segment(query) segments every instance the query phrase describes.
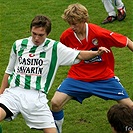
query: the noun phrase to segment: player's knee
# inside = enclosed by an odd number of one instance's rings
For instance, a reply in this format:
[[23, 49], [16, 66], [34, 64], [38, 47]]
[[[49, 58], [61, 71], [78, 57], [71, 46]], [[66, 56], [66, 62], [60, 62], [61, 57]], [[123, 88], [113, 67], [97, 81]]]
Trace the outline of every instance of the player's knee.
[[6, 117], [6, 113], [4, 109], [0, 107], [0, 122]]
[[51, 107], [52, 111], [59, 111], [61, 108], [61, 106], [58, 101], [56, 101], [52, 99], [51, 102]]
[[57, 133], [57, 129], [55, 128], [46, 128], [42, 130], [44, 131], [42, 132], [47, 133]]

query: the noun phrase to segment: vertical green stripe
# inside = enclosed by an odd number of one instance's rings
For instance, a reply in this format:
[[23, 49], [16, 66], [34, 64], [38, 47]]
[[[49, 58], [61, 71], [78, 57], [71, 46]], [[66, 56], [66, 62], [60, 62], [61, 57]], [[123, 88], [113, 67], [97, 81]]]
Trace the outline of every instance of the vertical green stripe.
[[25, 87], [23, 88], [27, 89], [30, 89], [31, 77], [31, 76], [26, 75], [25, 78]]
[[16, 86], [19, 86], [20, 84], [20, 75], [17, 75], [15, 81]]
[[25, 48], [27, 47], [28, 39], [23, 39], [25, 40], [22, 40], [20, 51], [18, 51], [18, 56], [22, 56], [22, 54]]
[[57, 61], [57, 46], [58, 42], [55, 42], [53, 46], [52, 53], [51, 62], [48, 74], [46, 84], [45, 82], [45, 87], [44, 90], [46, 94], [48, 91], [49, 86], [54, 73]]
[[45, 58], [46, 54], [46, 52], [41, 52], [40, 54], [40, 58]]
[[11, 77], [8, 79], [8, 84], [10, 84], [12, 79], [13, 79], [13, 74], [9, 76]]
[[50, 40], [46, 40], [45, 44], [44, 45], [44, 46], [48, 46], [48, 45], [50, 42]]
[[13, 50], [16, 55], [16, 43], [14, 43], [13, 46]]
[[39, 90], [41, 89], [41, 76], [38, 76], [36, 80], [36, 89]]
[[33, 46], [30, 50], [29, 52], [31, 53], [35, 53], [35, 52], [37, 48], [37, 46]]
[[[17, 75], [15, 79], [15, 85], [18, 86], [20, 85], [20, 75]], [[8, 81], [9, 85], [10, 84], [13, 78], [13, 73], [11, 76], [10, 74], [10, 79]]]

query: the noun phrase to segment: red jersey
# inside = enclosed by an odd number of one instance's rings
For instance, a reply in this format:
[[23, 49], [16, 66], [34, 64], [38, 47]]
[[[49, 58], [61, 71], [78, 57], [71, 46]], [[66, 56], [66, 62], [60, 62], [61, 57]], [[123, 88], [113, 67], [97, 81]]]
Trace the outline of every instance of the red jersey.
[[[116, 33], [113, 32], [100, 27], [94, 24], [88, 23], [86, 28], [88, 35], [85, 39], [81, 40], [78, 39], [75, 34], [71, 28], [69, 28], [63, 32], [60, 38], [60, 41], [65, 45], [74, 49], [83, 50], [98, 50], [99, 47], [105, 47], [111, 50], [111, 47], [125, 47], [127, 44], [127, 37], [124, 36], [120, 34]], [[111, 78], [114, 76], [114, 57], [112, 51], [109, 53], [105, 53], [100, 56], [97, 56], [91, 59], [86, 61], [82, 61], [79, 63], [71, 66], [71, 67], [68, 73], [68, 77], [73, 78], [77, 80], [80, 80], [90, 82], [98, 80], [103, 80]]]

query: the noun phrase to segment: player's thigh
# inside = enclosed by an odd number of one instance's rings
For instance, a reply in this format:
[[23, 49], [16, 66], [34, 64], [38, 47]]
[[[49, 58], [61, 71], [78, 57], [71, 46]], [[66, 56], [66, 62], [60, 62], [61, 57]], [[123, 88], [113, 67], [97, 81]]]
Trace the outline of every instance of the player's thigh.
[[72, 97], [64, 93], [57, 91], [56, 91], [52, 99], [51, 98], [51, 102], [52, 106], [58, 106], [62, 107], [63, 106], [71, 99], [72, 99]]
[[121, 103], [129, 106], [133, 108], [133, 102], [130, 98], [126, 98], [118, 101], [116, 102]]
[[45, 133], [57, 133], [57, 129], [55, 128], [46, 128], [42, 131]]

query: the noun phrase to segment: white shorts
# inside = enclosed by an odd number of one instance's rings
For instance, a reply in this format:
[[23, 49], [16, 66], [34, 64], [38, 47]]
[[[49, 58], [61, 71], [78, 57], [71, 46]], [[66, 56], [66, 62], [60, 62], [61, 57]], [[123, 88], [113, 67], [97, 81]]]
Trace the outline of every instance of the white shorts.
[[48, 101], [45, 94], [42, 92], [35, 90], [30, 90], [24, 89], [17, 87], [13, 88], [9, 88], [5, 90], [3, 94], [0, 95], [0, 103], [4, 104], [13, 114], [12, 119], [13, 119], [18, 115], [16, 114], [21, 113], [25, 120], [27, 125], [31, 128], [39, 129], [50, 128], [56, 127], [54, 121], [54, 119], [51, 112], [49, 107], [47, 103]]

